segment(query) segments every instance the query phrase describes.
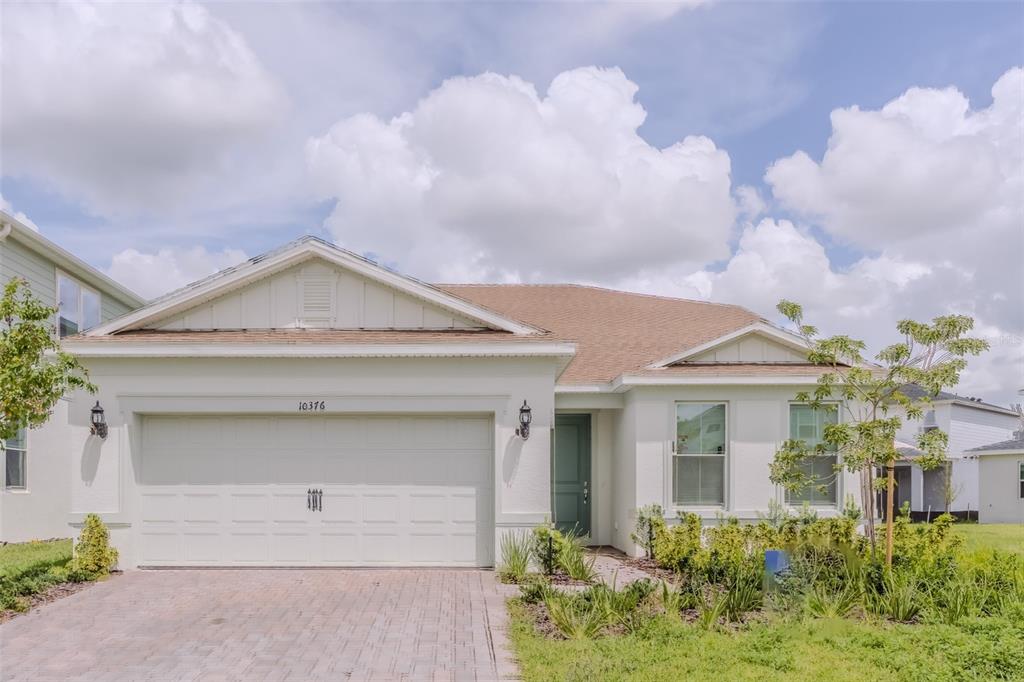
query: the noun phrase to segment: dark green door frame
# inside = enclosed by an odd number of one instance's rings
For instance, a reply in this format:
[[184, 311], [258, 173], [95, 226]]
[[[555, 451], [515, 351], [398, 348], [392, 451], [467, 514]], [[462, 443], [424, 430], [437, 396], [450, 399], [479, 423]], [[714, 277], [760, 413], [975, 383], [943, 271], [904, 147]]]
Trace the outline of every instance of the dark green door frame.
[[556, 527], [564, 532], [572, 530], [579, 536], [591, 536], [592, 487], [591, 482], [591, 414], [556, 414], [553, 434], [551, 483], [552, 495], [552, 517]]

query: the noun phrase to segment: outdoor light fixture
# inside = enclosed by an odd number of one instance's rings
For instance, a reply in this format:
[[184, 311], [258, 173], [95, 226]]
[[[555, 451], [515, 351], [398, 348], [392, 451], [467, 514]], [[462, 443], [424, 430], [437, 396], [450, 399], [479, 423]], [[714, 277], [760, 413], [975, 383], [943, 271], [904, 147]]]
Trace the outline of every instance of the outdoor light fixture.
[[104, 410], [101, 406], [98, 400], [91, 410], [91, 433], [98, 436], [104, 440], [108, 434], [108, 427], [105, 421]]
[[523, 404], [519, 411], [519, 419], [520, 425], [516, 430], [516, 435], [525, 440], [529, 439], [530, 425], [532, 418], [532, 411], [525, 399]]

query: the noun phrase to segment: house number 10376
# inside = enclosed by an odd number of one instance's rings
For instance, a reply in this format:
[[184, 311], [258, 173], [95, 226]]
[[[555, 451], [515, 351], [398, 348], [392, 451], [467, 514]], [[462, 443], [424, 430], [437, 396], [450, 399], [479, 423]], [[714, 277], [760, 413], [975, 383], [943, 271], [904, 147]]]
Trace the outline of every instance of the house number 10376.
[[298, 404], [299, 411], [322, 411], [326, 410], [326, 402], [322, 400], [314, 400], [310, 401], [300, 401]]

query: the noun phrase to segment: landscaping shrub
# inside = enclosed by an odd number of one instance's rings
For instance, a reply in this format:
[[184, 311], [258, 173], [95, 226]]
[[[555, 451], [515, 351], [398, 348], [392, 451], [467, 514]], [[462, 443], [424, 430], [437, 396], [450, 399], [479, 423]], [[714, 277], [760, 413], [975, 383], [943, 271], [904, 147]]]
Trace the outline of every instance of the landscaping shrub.
[[79, 541], [75, 546], [75, 555], [69, 567], [72, 574], [84, 576], [88, 579], [93, 579], [107, 575], [116, 565], [118, 558], [118, 551], [109, 545], [109, 531], [98, 515], [89, 513], [85, 518]]
[[644, 550], [648, 558], [654, 559], [654, 540], [659, 529], [664, 527], [664, 513], [661, 505], [652, 504], [639, 509], [634, 531], [631, 535], [631, 539]]
[[527, 532], [517, 532], [509, 531], [502, 536], [500, 547], [502, 562], [499, 566], [497, 571], [499, 579], [503, 582], [517, 584], [524, 580], [528, 572], [533, 553], [533, 540]]
[[551, 588], [548, 581], [544, 576], [533, 574], [529, 574], [520, 584], [520, 594], [522, 601], [528, 604], [537, 604], [545, 601], [552, 592]]
[[537, 559], [545, 575], [552, 575], [559, 566], [559, 557], [566, 539], [553, 525], [546, 524], [537, 526], [533, 530], [533, 554]]
[[569, 639], [591, 639], [597, 636], [610, 622], [610, 613], [604, 604], [553, 590], [544, 600], [550, 620], [562, 635]]

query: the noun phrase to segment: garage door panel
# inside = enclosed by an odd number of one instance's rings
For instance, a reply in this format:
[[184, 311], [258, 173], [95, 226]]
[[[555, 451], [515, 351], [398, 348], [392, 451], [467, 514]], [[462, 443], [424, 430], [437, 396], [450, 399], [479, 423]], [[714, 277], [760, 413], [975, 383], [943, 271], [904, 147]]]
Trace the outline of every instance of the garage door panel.
[[307, 490], [276, 490], [270, 494], [270, 512], [273, 523], [283, 525], [311, 525], [314, 520], [310, 515], [307, 505]]
[[323, 510], [319, 519], [321, 523], [326, 525], [343, 524], [358, 524], [361, 520], [360, 508], [361, 504], [360, 496], [354, 493], [334, 492], [329, 488], [324, 491], [323, 502]]
[[264, 564], [270, 562], [269, 547], [269, 535], [265, 533], [249, 533], [235, 532], [228, 534], [226, 539], [227, 557], [227, 563], [244, 564]]
[[222, 541], [220, 533], [186, 532], [183, 536], [184, 553], [186, 561], [190, 563], [220, 563], [223, 559]]
[[311, 552], [313, 540], [308, 533], [298, 532], [287, 533], [283, 532], [273, 532], [270, 538], [271, 561], [277, 563], [292, 563], [301, 564], [310, 563], [312, 556]]
[[185, 493], [182, 500], [185, 522], [190, 524], [201, 523], [209, 523], [216, 524], [220, 523], [223, 517], [223, 497], [218, 491]]
[[182, 520], [181, 501], [181, 495], [177, 492], [160, 492], [154, 491], [143, 494], [140, 501], [140, 517], [142, 522], [152, 524], [176, 524]]
[[401, 514], [401, 500], [399, 494], [387, 493], [366, 493], [361, 496], [362, 506], [362, 522], [366, 524], [394, 524], [399, 522]]
[[[141, 565], [486, 565], [493, 563], [492, 424], [488, 418], [453, 416], [348, 415], [259, 418], [241, 416], [191, 417], [146, 417], [143, 426], [143, 450], [139, 472], [138, 534]], [[307, 492], [311, 488], [323, 490], [321, 511], [309, 510]]]
[[324, 456], [322, 462], [322, 481], [326, 484], [353, 484], [362, 482], [364, 478], [364, 468], [362, 459], [349, 454], [333, 451], [327, 451]]
[[265, 523], [270, 517], [269, 512], [270, 498], [268, 494], [260, 492], [229, 492], [231, 513], [229, 518], [233, 523], [238, 524]]
[[164, 562], [175, 563], [179, 561], [182, 556], [180, 534], [175, 532], [144, 531], [141, 535], [141, 551], [143, 562]]

